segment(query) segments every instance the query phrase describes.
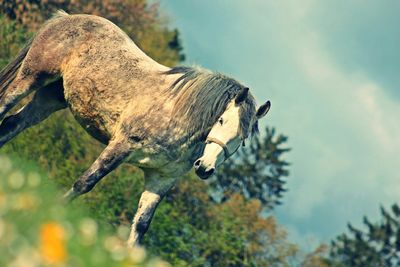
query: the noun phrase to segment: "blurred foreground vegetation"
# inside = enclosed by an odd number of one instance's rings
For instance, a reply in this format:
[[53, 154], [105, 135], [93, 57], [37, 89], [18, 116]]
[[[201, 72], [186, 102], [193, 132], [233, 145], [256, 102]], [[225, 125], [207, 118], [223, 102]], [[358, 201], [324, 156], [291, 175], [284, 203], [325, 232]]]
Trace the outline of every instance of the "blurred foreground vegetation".
[[10, 267], [67, 266], [81, 267], [94, 266], [104, 267], [115, 266], [152, 266], [164, 267], [171, 265], [156, 259], [150, 259], [143, 248], [126, 249], [124, 239], [130, 228], [121, 226], [116, 229], [111, 229], [105, 224], [92, 218], [89, 212], [83, 207], [78, 204], [66, 205], [60, 201], [60, 195], [48, 178], [33, 167], [2, 155], [0, 155], [0, 266]]

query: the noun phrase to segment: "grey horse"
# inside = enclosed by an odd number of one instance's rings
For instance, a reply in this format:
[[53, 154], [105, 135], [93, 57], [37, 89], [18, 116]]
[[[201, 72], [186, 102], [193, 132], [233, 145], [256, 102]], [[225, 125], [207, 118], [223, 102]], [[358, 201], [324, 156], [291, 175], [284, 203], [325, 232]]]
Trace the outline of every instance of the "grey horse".
[[[140, 199], [137, 212], [134, 217], [128, 242], [129, 247], [138, 244], [147, 230], [157, 206], [169, 189], [176, 183], [177, 179], [193, 167], [200, 178], [207, 179], [223, 161], [232, 155], [246, 138], [257, 131], [257, 121], [268, 112], [270, 105], [269, 100], [257, 109], [255, 101], [248, 88], [231, 78], [199, 68], [187, 67], [168, 68], [154, 61], [138, 48], [122, 30], [111, 22], [101, 17], [89, 15], [69, 15], [64, 12], [57, 12], [52, 19], [48, 20], [15, 59], [0, 72], [0, 147], [25, 129], [41, 122], [54, 112], [68, 107], [82, 127], [92, 136], [107, 146], [92, 165], [73, 185], [64, 197], [69, 200], [88, 192], [106, 175], [123, 162], [128, 162], [142, 169], [145, 176], [145, 187]], [[5, 116], [19, 101], [33, 91], [33, 99], [13, 115]]]

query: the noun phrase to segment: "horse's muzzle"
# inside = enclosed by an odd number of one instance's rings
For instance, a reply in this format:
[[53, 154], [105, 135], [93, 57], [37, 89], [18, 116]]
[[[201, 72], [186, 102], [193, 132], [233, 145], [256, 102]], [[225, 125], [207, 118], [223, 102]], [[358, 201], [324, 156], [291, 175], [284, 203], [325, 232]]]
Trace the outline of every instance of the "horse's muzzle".
[[197, 160], [196, 160], [194, 164], [195, 172], [201, 179], [207, 179], [215, 172], [215, 168], [213, 167], [207, 167], [209, 168], [204, 167], [201, 160], [199, 159]]

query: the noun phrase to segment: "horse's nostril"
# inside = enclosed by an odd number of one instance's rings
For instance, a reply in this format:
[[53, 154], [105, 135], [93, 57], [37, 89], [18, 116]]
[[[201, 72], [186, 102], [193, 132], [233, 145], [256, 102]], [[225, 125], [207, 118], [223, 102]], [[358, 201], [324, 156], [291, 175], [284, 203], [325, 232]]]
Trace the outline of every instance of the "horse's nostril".
[[201, 164], [201, 160], [199, 159], [195, 161], [194, 166], [196, 168], [198, 168]]
[[206, 175], [210, 176], [214, 173], [215, 169], [214, 166], [213, 168], [210, 168], [210, 169], [206, 171]]
[[194, 165], [195, 171], [198, 176], [202, 179], [208, 179], [215, 171], [215, 167], [211, 167], [205, 168], [207, 167], [203, 166], [203, 162], [200, 160], [199, 160], [194, 163]]

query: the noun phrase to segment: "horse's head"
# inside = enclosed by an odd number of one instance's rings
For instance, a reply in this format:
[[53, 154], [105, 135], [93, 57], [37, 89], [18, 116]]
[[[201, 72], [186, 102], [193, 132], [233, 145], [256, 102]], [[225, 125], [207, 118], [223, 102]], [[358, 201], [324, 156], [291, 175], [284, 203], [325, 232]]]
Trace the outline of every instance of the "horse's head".
[[242, 114], [241, 110], [241, 106], [246, 104], [246, 99], [248, 96], [248, 88], [243, 88], [234, 99], [230, 101], [222, 115], [218, 119], [216, 123], [212, 127], [206, 139], [206, 144], [202, 156], [194, 162], [195, 173], [202, 179], [208, 179], [215, 171], [215, 169], [238, 150], [241, 144], [244, 144], [244, 139], [248, 136], [250, 131], [260, 118], [266, 115], [270, 107], [270, 102], [268, 101], [262, 105], [254, 113], [254, 106], [248, 129], [246, 129], [247, 133], [243, 133], [241, 127]]

